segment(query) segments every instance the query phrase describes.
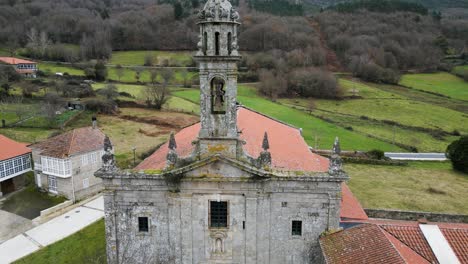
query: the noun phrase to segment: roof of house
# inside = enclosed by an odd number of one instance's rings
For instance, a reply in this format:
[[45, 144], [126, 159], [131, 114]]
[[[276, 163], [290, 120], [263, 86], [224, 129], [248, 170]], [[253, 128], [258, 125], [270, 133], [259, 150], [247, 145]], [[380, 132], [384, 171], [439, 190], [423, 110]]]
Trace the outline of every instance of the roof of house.
[[[325, 237], [321, 238], [320, 242], [328, 263], [378, 263], [378, 261], [374, 262], [367, 261], [372, 257], [385, 255], [392, 256], [397, 252], [404, 261], [403, 263], [439, 263], [434, 251], [421, 230], [419, 221], [407, 221], [375, 219], [362, 220], [363, 224], [347, 229]], [[458, 259], [461, 263], [468, 264], [468, 224], [458, 223], [435, 223], [429, 222], [428, 225], [437, 225]], [[370, 240], [377, 247], [370, 247], [362, 241]], [[391, 243], [393, 249], [388, 247], [388, 243]], [[393, 263], [385, 261], [381, 263]], [[380, 231], [384, 236], [380, 235]]]
[[406, 263], [404, 259], [399, 252], [387, 238], [382, 230], [376, 225], [364, 224], [320, 238], [320, 244], [327, 264], [340, 264], [344, 263], [348, 264], [375, 263], [398, 264], [402, 264]]
[[26, 154], [31, 152], [31, 149], [26, 146], [28, 145], [24, 143], [20, 143], [6, 137], [7, 136], [0, 135], [0, 160], [5, 160], [9, 159]]
[[40, 155], [62, 159], [77, 154], [89, 152], [102, 148], [104, 144], [105, 135], [99, 128], [85, 127], [72, 130], [46, 140], [37, 144], [31, 146], [31, 148], [40, 150]]
[[0, 62], [2, 62], [8, 64], [14, 65], [21, 64], [37, 64], [36, 62], [22, 59], [11, 57], [0, 57]]
[[[251, 110], [244, 107], [238, 107], [238, 130], [242, 132], [239, 137], [247, 143], [243, 146], [246, 153], [253, 157], [258, 157], [262, 150], [262, 143], [265, 131], [268, 133], [269, 142], [272, 159], [272, 167], [278, 170], [291, 171], [324, 172], [328, 171], [329, 163], [328, 159], [319, 155], [312, 153], [300, 133], [298, 129]], [[181, 157], [190, 155], [194, 149], [192, 141], [196, 140], [200, 129], [200, 122], [182, 130], [175, 135], [177, 146], [177, 152]], [[165, 167], [166, 163], [166, 156], [168, 152], [168, 142], [159, 148], [155, 153], [146, 159], [135, 168], [141, 170], [154, 169], [161, 169]]]

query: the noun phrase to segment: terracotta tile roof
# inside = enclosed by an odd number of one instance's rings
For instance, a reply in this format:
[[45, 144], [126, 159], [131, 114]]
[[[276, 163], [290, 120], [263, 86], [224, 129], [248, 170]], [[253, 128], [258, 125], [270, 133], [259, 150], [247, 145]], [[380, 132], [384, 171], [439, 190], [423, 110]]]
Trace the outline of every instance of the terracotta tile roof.
[[406, 263], [413, 264], [430, 264], [430, 262], [415, 252], [415, 251], [387, 232], [383, 231], [384, 234], [388, 240], [392, 243], [394, 247], [404, 259]]
[[41, 150], [40, 154], [44, 156], [59, 158], [65, 158], [76, 154], [90, 152], [102, 148], [104, 144], [105, 134], [99, 129], [94, 129], [91, 127], [85, 127], [72, 130], [54, 137], [48, 139], [40, 143], [31, 146], [31, 148]]
[[446, 239], [449, 243], [455, 254], [461, 263], [463, 263], [467, 264], [468, 262], [468, 228], [463, 229], [459, 228], [442, 228], [440, 225], [439, 227]]
[[[243, 132], [239, 137], [247, 142], [243, 149], [250, 155], [254, 157], [258, 156], [262, 150], [262, 142], [265, 130], [268, 134], [273, 167], [279, 170], [325, 172], [328, 170], [329, 163], [328, 159], [313, 153], [309, 149], [307, 144], [302, 137], [297, 129], [241, 106], [238, 110], [238, 129]], [[201, 125], [197, 123], [180, 131], [175, 136], [178, 148], [177, 149], [179, 156], [187, 156], [191, 154], [194, 148], [191, 142], [197, 138]], [[150, 169], [161, 169], [165, 167], [168, 148], [167, 143], [159, 148], [155, 153], [146, 159], [135, 168], [143, 170]]]
[[366, 220], [369, 218], [368, 217], [361, 205], [354, 195], [352, 193], [348, 186], [344, 183], [342, 185], [342, 196], [341, 203], [340, 218], [344, 220], [347, 219], [355, 219]]
[[387, 238], [383, 231], [377, 225], [367, 224], [364, 224], [320, 238], [320, 244], [327, 264], [358, 264], [367, 263], [398, 264], [405, 264], [406, 262], [390, 241]]
[[12, 65], [23, 64], [38, 64], [35, 62], [31, 61], [17, 58], [11, 57], [0, 57], [0, 62], [1, 62]]
[[[399, 241], [410, 249], [416, 254], [420, 256], [430, 263], [439, 263], [436, 258], [430, 246], [426, 240], [421, 230], [417, 221], [385, 220], [387, 219], [369, 219], [367, 220], [359, 220], [341, 221], [345, 223], [365, 223], [378, 225], [380, 227], [387, 233]], [[468, 224], [464, 223], [450, 223], [428, 222], [429, 225], [437, 225], [440, 229], [455, 253], [461, 263], [468, 264]], [[399, 250], [401, 255], [406, 259], [407, 258], [404, 251]], [[393, 243], [398, 248], [397, 243]], [[414, 263], [420, 263], [415, 261], [414, 261]]]
[[7, 136], [0, 135], [0, 160], [5, 160], [13, 158], [22, 155], [26, 154], [31, 152], [31, 149], [26, 146], [28, 145], [24, 143], [20, 143], [6, 137]]
[[422, 232], [418, 226], [409, 226], [387, 225], [380, 225], [383, 229], [392, 235], [403, 243], [408, 246], [431, 263], [438, 263], [437, 259], [434, 254], [429, 244], [426, 240]]

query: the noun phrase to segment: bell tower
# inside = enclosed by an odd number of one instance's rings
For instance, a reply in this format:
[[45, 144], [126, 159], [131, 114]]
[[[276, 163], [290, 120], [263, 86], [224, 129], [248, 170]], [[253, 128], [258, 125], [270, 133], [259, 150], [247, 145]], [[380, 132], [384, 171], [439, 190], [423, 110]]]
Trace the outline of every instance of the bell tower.
[[199, 138], [201, 145], [208, 140], [215, 140], [227, 142], [231, 140], [237, 141], [238, 136], [237, 125], [237, 108], [236, 104], [237, 92], [237, 63], [241, 58], [238, 53], [237, 34], [239, 15], [228, 0], [208, 0], [198, 16], [199, 20], [198, 24], [200, 29], [198, 47], [198, 51], [194, 57], [199, 63], [200, 89], [201, 127]]

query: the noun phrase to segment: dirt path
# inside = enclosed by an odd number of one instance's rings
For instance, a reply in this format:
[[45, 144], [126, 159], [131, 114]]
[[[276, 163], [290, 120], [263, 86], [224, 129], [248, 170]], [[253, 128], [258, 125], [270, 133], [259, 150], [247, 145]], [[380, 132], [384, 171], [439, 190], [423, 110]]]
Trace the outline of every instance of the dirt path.
[[326, 51], [326, 55], [327, 65], [328, 70], [335, 72], [341, 72], [344, 70], [338, 59], [336, 54], [332, 49], [328, 47], [325, 37], [324, 33], [321, 31], [319, 23], [315, 20], [310, 18], [308, 18], [309, 23], [312, 28], [318, 33], [320, 40], [321, 47]]

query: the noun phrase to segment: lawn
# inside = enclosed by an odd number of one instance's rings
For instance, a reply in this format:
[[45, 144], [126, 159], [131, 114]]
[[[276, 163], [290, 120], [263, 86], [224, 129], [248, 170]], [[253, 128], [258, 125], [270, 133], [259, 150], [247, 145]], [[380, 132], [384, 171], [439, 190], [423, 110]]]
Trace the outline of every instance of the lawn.
[[[34, 183], [30, 183], [27, 187], [13, 194], [6, 199], [1, 205], [0, 209], [12, 213], [16, 214], [29, 219], [34, 219], [40, 215], [40, 211], [51, 207], [61, 203], [65, 201], [66, 199], [62, 197], [57, 197], [49, 196], [47, 193], [41, 192], [34, 186]], [[29, 176], [33, 177], [31, 172]]]
[[403, 76], [400, 82], [401, 85], [412, 88], [429, 92], [440, 94], [456, 99], [468, 101], [468, 82], [466, 82], [462, 79], [454, 75], [448, 73], [440, 72], [441, 73], [423, 74], [407, 74]]
[[84, 76], [84, 71], [70, 66], [66, 66], [58, 64], [50, 63], [39, 63], [39, 70], [46, 72], [48, 72], [53, 75], [56, 73], [67, 73], [71, 75], [80, 76]]
[[[304, 112], [287, 106], [272, 102], [257, 95], [254, 88], [243, 85], [239, 85], [238, 101], [250, 108], [277, 119], [303, 129], [303, 134], [305, 139], [310, 145], [314, 145], [316, 136], [318, 141], [318, 147], [324, 149], [330, 149], [336, 136], [340, 137], [343, 149], [350, 150], [360, 150], [381, 149], [387, 151], [400, 151], [401, 149], [388, 143], [359, 134], [345, 129], [312, 116]], [[174, 92], [173, 95], [198, 103], [199, 99], [199, 90], [183, 90]]]
[[104, 220], [100, 220], [95, 223], [68, 237], [42, 249], [13, 263], [22, 264], [38, 264], [61, 263], [74, 264], [91, 263], [106, 263], [106, 248], [104, 224]]
[[163, 61], [167, 59], [171, 66], [172, 65], [183, 66], [187, 66], [191, 64], [192, 60], [192, 56], [194, 52], [186, 51], [118, 51], [112, 53], [112, 57], [108, 63], [116, 65], [118, 64], [123, 65], [129, 65], [133, 66], [137, 65], [142, 66], [145, 62], [145, 58], [148, 54], [152, 56], [154, 65], [162, 65]]
[[468, 188], [468, 175], [459, 173], [452, 170], [450, 162], [412, 162], [407, 166], [382, 166], [368, 165], [346, 164], [345, 169], [351, 177], [349, 184], [352, 191], [365, 208], [377, 208], [421, 211], [447, 213], [468, 214], [468, 204], [465, 199]]

